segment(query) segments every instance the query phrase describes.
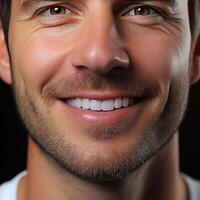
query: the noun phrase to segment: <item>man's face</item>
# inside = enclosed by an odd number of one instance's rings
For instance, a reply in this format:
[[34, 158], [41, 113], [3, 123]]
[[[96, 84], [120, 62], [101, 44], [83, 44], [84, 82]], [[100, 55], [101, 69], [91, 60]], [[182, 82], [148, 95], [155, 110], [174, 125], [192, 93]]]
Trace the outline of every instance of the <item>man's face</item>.
[[13, 72], [14, 90], [19, 111], [33, 139], [40, 147], [65, 168], [77, 175], [95, 181], [117, 180], [139, 167], [163, 146], [178, 128], [186, 106], [189, 85], [190, 35], [187, 0], [179, 0], [175, 3], [166, 1], [98, 0], [39, 1], [25, 0], [15, 0], [12, 4], [12, 9], [9, 39], [9, 45]]

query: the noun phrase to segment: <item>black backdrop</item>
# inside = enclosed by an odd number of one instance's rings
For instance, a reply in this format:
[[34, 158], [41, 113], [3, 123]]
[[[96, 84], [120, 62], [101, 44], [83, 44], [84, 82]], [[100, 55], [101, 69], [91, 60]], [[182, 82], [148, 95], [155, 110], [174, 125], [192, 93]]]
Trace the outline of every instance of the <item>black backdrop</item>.
[[[17, 115], [12, 93], [11, 88], [0, 81], [0, 183], [10, 179], [19, 172], [25, 168], [26, 164], [26, 143], [27, 137], [24, 129]], [[200, 114], [200, 82], [192, 87], [190, 94], [188, 108], [184, 120], [180, 129], [180, 169], [184, 172], [195, 178], [200, 179], [200, 133], [199, 129], [200, 121], [199, 112]]]

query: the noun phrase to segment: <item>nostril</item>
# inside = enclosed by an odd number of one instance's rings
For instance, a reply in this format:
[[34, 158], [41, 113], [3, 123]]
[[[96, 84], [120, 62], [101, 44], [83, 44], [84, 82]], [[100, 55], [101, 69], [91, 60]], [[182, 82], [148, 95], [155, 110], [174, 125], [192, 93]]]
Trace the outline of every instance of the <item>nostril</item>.
[[121, 66], [117, 66], [113, 68], [108, 72], [108, 75], [110, 75], [114, 77], [118, 76], [122, 76], [124, 74], [128, 71], [128, 68], [125, 68]]
[[87, 66], [81, 65], [77, 65], [76, 68], [81, 71], [88, 70]]

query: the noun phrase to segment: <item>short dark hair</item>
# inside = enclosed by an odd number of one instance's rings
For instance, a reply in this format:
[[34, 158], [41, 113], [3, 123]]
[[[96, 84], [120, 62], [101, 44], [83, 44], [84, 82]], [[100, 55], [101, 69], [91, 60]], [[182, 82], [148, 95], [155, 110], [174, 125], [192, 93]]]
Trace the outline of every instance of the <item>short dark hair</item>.
[[[188, 0], [189, 13], [190, 21], [190, 27], [193, 40], [195, 38], [200, 29], [200, 0]], [[8, 41], [8, 35], [10, 18], [11, 10], [11, 0], [0, 0], [0, 18], [3, 30], [5, 35], [6, 41]]]
[[0, 0], [0, 17], [1, 23], [5, 36], [7, 42], [8, 42], [8, 38], [9, 24], [10, 20], [11, 8], [11, 0]]
[[190, 24], [190, 28], [193, 40], [194, 39], [195, 39], [200, 30], [200, 0], [188, 0], [189, 16]]

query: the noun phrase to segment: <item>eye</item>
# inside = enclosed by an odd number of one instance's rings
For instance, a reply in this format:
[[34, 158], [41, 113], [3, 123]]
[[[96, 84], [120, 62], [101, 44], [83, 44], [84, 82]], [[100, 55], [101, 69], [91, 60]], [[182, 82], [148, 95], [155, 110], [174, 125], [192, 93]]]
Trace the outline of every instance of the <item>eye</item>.
[[41, 12], [41, 15], [46, 16], [52, 16], [56, 17], [56, 16], [58, 17], [64, 15], [73, 14], [75, 13], [68, 8], [63, 6], [52, 6], [48, 8], [47, 8]]
[[126, 15], [131, 16], [157, 16], [159, 15], [159, 11], [157, 9], [146, 6], [141, 6], [139, 7], [133, 8], [131, 11], [126, 14]]
[[57, 6], [49, 8], [49, 13], [52, 15], [63, 15], [67, 13], [67, 12], [66, 8], [60, 6]]

